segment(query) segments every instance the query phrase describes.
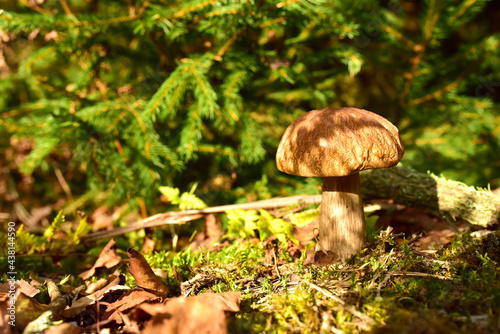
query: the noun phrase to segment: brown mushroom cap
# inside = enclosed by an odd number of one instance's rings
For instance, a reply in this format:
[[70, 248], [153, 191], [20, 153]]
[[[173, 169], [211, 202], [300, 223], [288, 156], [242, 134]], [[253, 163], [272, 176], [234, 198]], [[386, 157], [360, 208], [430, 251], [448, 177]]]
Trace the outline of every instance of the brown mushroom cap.
[[403, 156], [404, 150], [396, 127], [386, 119], [370, 111], [354, 108], [327, 108], [320, 110], [313, 110], [296, 119], [287, 129], [282, 138], [277, 151], [276, 160], [277, 166], [280, 171], [290, 174], [308, 177], [333, 177], [346, 176], [359, 171], [367, 169], [385, 168], [395, 166]]

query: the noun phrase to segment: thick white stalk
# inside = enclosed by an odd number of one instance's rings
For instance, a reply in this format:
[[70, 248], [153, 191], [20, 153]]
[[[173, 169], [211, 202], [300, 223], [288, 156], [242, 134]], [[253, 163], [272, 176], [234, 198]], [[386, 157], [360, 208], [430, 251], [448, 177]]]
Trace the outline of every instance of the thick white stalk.
[[342, 260], [354, 254], [364, 246], [365, 242], [365, 223], [360, 183], [359, 173], [355, 173], [348, 176], [340, 177], [323, 177], [323, 191], [322, 196], [319, 234], [320, 242], [320, 247], [322, 251], [332, 251]]

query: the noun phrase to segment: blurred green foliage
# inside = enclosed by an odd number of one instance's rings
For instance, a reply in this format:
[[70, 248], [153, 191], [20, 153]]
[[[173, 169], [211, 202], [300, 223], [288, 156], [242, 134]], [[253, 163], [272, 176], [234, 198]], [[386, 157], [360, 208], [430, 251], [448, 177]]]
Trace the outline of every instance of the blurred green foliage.
[[[327, 107], [350, 106], [369, 109], [390, 119], [398, 126], [407, 150], [403, 163], [422, 171], [429, 170], [476, 185], [500, 186], [500, 108], [500, 27], [495, 19], [500, 13], [498, 1], [381, 1], [367, 0], [345, 1], [306, 0], [240, 1], [147, 1], [49, 0], [34, 3], [23, 1], [8, 3], [0, 15], [0, 153], [5, 181], [0, 189], [3, 195], [17, 191], [25, 201], [31, 195], [32, 204], [49, 203], [61, 198], [85, 198], [90, 205], [102, 205], [102, 198], [94, 194], [106, 191], [106, 203], [135, 203], [151, 209], [158, 202], [160, 186], [176, 186], [183, 192], [198, 184], [196, 194], [208, 205], [268, 198], [277, 195], [317, 192], [318, 181], [286, 176], [276, 171], [274, 157], [281, 135], [292, 120], [308, 110]], [[0, 199], [0, 207], [10, 208], [16, 197]]]

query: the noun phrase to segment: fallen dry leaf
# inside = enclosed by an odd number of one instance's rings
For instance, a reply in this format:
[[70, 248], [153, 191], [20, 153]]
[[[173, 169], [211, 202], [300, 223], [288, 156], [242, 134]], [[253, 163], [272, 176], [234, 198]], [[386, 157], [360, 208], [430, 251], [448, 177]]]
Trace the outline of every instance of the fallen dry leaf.
[[101, 299], [107, 292], [116, 287], [125, 284], [125, 275], [121, 275], [116, 278], [105, 287], [87, 296], [80, 298], [72, 303], [71, 307], [67, 308], [62, 312], [62, 316], [66, 318], [72, 318], [84, 311], [87, 307], [92, 304], [96, 301]]
[[275, 264], [275, 253], [274, 248], [269, 248], [271, 249], [267, 249], [266, 252], [264, 259], [264, 265], [267, 267], [271, 266]]
[[313, 220], [308, 224], [302, 227], [293, 226], [293, 236], [298, 240], [301, 245], [306, 245], [317, 238], [319, 231], [319, 218], [317, 218]]
[[[15, 308], [16, 316], [15, 318], [16, 324], [19, 328], [23, 328], [30, 322], [36, 318], [48, 309], [48, 305], [42, 304], [33, 298], [37, 294], [39, 293], [39, 290], [23, 280], [15, 281]], [[0, 284], [0, 310], [0, 316], [7, 315], [3, 310], [7, 310], [10, 301], [9, 296], [10, 283]], [[3, 305], [7, 305], [4, 309]], [[0, 326], [0, 330], [4, 327]]]
[[205, 215], [205, 221], [204, 225], [205, 231], [204, 231], [208, 239], [211, 241], [218, 239], [223, 233], [222, 228], [222, 224], [219, 220], [218, 222], [216, 215], [212, 214], [207, 214], [209, 215]]
[[29, 297], [33, 297], [39, 293], [40, 292], [37, 288], [33, 286], [29, 283], [22, 279], [15, 282], [18, 287], [19, 291]]
[[239, 306], [241, 301], [241, 292], [231, 292], [227, 293], [208, 293], [192, 297], [201, 300], [208, 304], [220, 304], [223, 311], [238, 313], [240, 310]]
[[143, 303], [148, 302], [153, 302], [161, 300], [157, 295], [151, 292], [146, 291], [141, 288], [135, 287], [129, 294], [125, 295], [117, 301], [113, 303], [107, 308], [102, 317], [104, 319], [114, 320], [118, 323], [121, 323], [123, 320], [120, 314], [129, 310]]
[[223, 334], [227, 333], [227, 327], [228, 319], [225, 312], [239, 312], [239, 306], [241, 299], [241, 292], [230, 292], [232, 293], [206, 294], [193, 297], [180, 297], [168, 300], [165, 304], [143, 304], [138, 307], [139, 310], [150, 315], [151, 319], [146, 324], [142, 334], [170, 333], [181, 334], [195, 333], [200, 334]]
[[132, 248], [128, 248], [128, 253], [130, 265], [128, 269], [130, 273], [135, 279], [138, 286], [159, 296], [163, 298], [168, 297], [169, 290], [167, 286], [155, 274], [142, 254]]
[[[29, 297], [33, 297], [40, 292], [37, 288], [33, 286], [29, 283], [22, 279], [20, 280], [16, 280], [15, 283], [15, 290], [16, 294], [22, 293], [27, 296]], [[10, 283], [6, 282], [8, 283], [1, 283], [0, 286], [0, 293], [9, 293], [10, 287]]]
[[313, 265], [322, 266], [331, 265], [338, 262], [338, 259], [333, 252], [329, 251], [324, 252], [320, 250], [316, 252], [314, 252], [311, 250], [306, 250], [306, 257], [303, 264], [305, 266], [315, 264]]
[[10, 334], [11, 332], [11, 327], [8, 323], [12, 320], [9, 317], [9, 312], [8, 308], [10, 305], [9, 300], [10, 302], [9, 294], [7, 293], [0, 293], [0, 328], [3, 329], [3, 333], [6, 334]]
[[288, 242], [287, 251], [294, 259], [300, 259], [302, 255], [302, 253], [301, 249], [303, 249], [304, 248], [299, 245], [301, 244], [297, 245], [296, 244], [289, 240]]
[[156, 244], [154, 240], [148, 237], [145, 237], [144, 240], [141, 250], [142, 253], [151, 253], [154, 251], [155, 245]]
[[36, 319], [43, 313], [49, 309], [49, 305], [39, 303], [34, 298], [26, 296], [20, 292], [16, 299], [16, 319], [15, 317], [16, 324], [19, 328], [23, 328], [27, 326], [30, 322]]
[[[102, 298], [88, 305], [82, 312], [78, 313], [74, 320], [75, 320], [79, 327], [90, 327], [94, 326], [98, 323], [105, 321], [109, 323], [103, 316], [109, 306], [112, 305], [121, 298], [130, 290], [128, 287], [120, 286], [115, 286], [106, 292], [102, 297]], [[114, 321], [110, 321], [110, 322], [115, 323]]]
[[100, 267], [111, 268], [118, 264], [123, 259], [116, 253], [116, 243], [112, 238], [101, 252], [93, 267], [79, 275], [82, 279], [87, 280], [95, 274], [95, 270]]
[[123, 323], [123, 332], [126, 333], [134, 334], [138, 334], [140, 333], [140, 329], [138, 324], [137, 321], [131, 319], [128, 315], [118, 311], [117, 313], [121, 318], [121, 323]]

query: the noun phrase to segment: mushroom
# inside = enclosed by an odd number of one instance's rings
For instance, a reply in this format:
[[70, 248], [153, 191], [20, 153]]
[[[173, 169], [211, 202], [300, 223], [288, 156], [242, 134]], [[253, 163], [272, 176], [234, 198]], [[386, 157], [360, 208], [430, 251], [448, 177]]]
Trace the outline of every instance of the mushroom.
[[359, 170], [394, 167], [403, 156], [404, 150], [396, 127], [385, 118], [369, 111], [355, 108], [327, 108], [320, 110], [313, 110], [297, 118], [286, 130], [280, 142], [276, 157], [276, 163], [279, 170], [289, 174], [307, 177], [322, 177], [323, 185], [322, 199], [320, 213], [319, 234], [320, 250], [325, 251], [332, 251], [342, 260], [356, 253], [365, 244], [365, 223], [360, 183]]

